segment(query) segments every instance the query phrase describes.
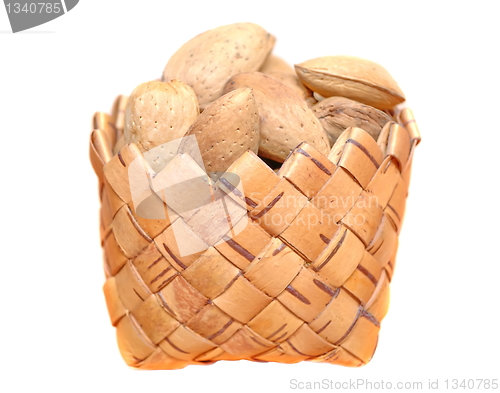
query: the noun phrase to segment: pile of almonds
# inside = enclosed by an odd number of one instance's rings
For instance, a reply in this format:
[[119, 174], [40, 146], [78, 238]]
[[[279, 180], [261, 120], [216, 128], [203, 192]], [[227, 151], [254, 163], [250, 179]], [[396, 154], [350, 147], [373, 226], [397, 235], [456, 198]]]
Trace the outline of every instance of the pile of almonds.
[[327, 56], [309, 60], [295, 66], [295, 70], [279, 58], [271, 54], [276, 39], [261, 27], [252, 23], [236, 23], [207, 31], [186, 42], [168, 61], [161, 80], [147, 82], [136, 87], [128, 99], [125, 116], [123, 143], [135, 142], [143, 152], [178, 138], [195, 134], [206, 170], [210, 172], [223, 172], [247, 150], [251, 150], [270, 163], [279, 166], [296, 146], [305, 141], [327, 156], [336, 139], [345, 129], [352, 126], [362, 128], [376, 139], [384, 125], [391, 120], [392, 109], [405, 100], [401, 89], [385, 69], [374, 62], [351, 56]]

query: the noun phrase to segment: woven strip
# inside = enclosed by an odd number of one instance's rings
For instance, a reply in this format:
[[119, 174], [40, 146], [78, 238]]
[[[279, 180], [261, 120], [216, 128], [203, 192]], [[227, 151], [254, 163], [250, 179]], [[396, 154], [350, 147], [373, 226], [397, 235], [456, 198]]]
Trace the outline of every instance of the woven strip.
[[[392, 277], [410, 177], [412, 155], [421, 138], [411, 111], [407, 108], [394, 115], [396, 121], [386, 124], [377, 142], [361, 128], [351, 128], [342, 133], [327, 158], [305, 142], [297, 147], [287, 159], [277, 174], [253, 153], [244, 153], [227, 171], [238, 175], [246, 194], [235, 206], [246, 206], [249, 222], [244, 229], [224, 242], [187, 256], [181, 256], [176, 245], [173, 228], [185, 225], [192, 217], [177, 216], [163, 219], [143, 219], [135, 213], [128, 181], [128, 165], [141, 154], [134, 144], [125, 145], [114, 155], [112, 149], [122, 137], [125, 97], [117, 97], [112, 116], [96, 113], [90, 144], [91, 162], [98, 177], [101, 203], [100, 228], [106, 276], [104, 291], [111, 322], [116, 328], [120, 351], [127, 365], [143, 369], [179, 369], [191, 364], [210, 364], [219, 360], [245, 360], [293, 363], [306, 360], [358, 367], [369, 362], [376, 348], [380, 324], [387, 312], [389, 301], [389, 284]], [[231, 188], [234, 177], [224, 176], [219, 183]]]

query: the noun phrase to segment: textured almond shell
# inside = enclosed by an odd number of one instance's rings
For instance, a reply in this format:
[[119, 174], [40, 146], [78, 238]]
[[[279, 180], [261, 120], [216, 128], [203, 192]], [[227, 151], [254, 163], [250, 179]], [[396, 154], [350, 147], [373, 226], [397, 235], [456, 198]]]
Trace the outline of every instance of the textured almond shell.
[[126, 143], [137, 143], [142, 151], [146, 151], [152, 148], [183, 136], [199, 115], [199, 108], [195, 93], [191, 87], [179, 81], [173, 81], [168, 83], [157, 81], [151, 81], [142, 84], [135, 88], [128, 100], [125, 112], [124, 139]]
[[199, 100], [200, 107], [204, 109], [212, 102], [221, 96], [224, 85], [231, 76], [241, 72], [256, 71], [261, 67], [274, 45], [276, 39], [261, 27], [252, 23], [237, 23], [216, 28], [205, 32], [195, 37], [186, 43], [170, 58], [163, 72], [163, 80], [168, 81], [175, 79], [181, 80], [193, 87]]
[[375, 108], [344, 97], [329, 97], [319, 102], [311, 108], [320, 121], [323, 127], [328, 134], [331, 146], [344, 130], [350, 127], [358, 127], [369, 133], [376, 141], [384, 125], [392, 120], [390, 116], [383, 112]]
[[201, 154], [206, 170], [210, 172], [224, 172], [238, 158], [249, 149], [257, 153], [259, 145], [259, 118], [257, 102], [250, 88], [235, 90], [224, 95], [207, 107], [190, 128], [187, 135], [195, 135], [198, 143]]
[[304, 62], [295, 66], [297, 74], [302, 82], [311, 89], [324, 97], [337, 96], [343, 96], [372, 106], [378, 109], [389, 109], [404, 101], [405, 97], [399, 86], [385, 68], [374, 62], [353, 56], [325, 56]]
[[225, 92], [244, 87], [252, 88], [259, 108], [260, 120], [260, 140], [259, 155], [282, 163], [290, 152], [303, 141], [308, 142], [320, 152], [327, 155], [330, 148], [327, 135], [315, 115], [302, 98], [291, 88], [285, 85], [276, 79], [258, 72], [237, 74], [229, 80], [225, 88]]

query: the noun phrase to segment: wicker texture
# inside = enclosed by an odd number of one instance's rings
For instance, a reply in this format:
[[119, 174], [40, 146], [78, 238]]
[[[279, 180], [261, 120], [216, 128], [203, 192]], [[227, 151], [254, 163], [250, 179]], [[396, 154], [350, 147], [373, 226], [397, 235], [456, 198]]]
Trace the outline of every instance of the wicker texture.
[[[251, 222], [240, 233], [223, 243], [196, 254], [181, 257], [177, 252], [170, 219], [156, 220], [142, 218], [135, 214], [128, 182], [127, 167], [140, 153], [134, 144], [123, 146], [118, 154], [113, 155], [112, 148], [122, 134], [125, 97], [118, 97], [112, 115], [96, 113], [90, 143], [90, 159], [98, 177], [101, 203], [100, 227], [106, 277], [104, 291], [111, 321], [116, 328], [119, 347], [126, 364], [143, 369], [179, 369], [191, 364], [209, 364], [219, 360], [246, 360], [294, 363], [305, 360], [352, 366], [366, 365], [375, 351], [381, 321], [387, 312], [389, 301], [389, 286], [395, 265], [395, 258], [404, 212], [414, 149], [421, 139], [410, 109], [393, 114], [396, 121], [386, 124], [377, 142], [360, 128], [351, 128], [342, 133], [327, 158], [305, 143], [297, 147], [276, 174], [252, 152], [245, 153], [227, 170], [239, 176], [249, 198], [244, 199]], [[265, 220], [271, 216], [287, 216], [288, 220]], [[325, 220], [325, 214], [336, 219]], [[294, 203], [280, 204], [285, 199]]]

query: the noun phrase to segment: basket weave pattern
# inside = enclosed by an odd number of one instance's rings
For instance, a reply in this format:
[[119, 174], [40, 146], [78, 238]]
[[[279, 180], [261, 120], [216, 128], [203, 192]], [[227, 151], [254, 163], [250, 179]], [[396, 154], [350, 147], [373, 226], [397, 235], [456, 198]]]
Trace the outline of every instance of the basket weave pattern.
[[[111, 322], [116, 328], [120, 351], [127, 365], [143, 369], [177, 369], [192, 364], [208, 364], [221, 360], [245, 360], [293, 363], [305, 360], [352, 366], [365, 365], [372, 357], [377, 344], [380, 323], [388, 309], [389, 291], [408, 190], [413, 152], [421, 138], [410, 110], [404, 109], [395, 116], [396, 121], [385, 126], [377, 142], [360, 128], [351, 128], [342, 133], [327, 158], [305, 143], [295, 148], [277, 174], [251, 152], [244, 153], [227, 171], [238, 175], [249, 198], [245, 198], [250, 223], [239, 233], [225, 242], [193, 255], [182, 256], [177, 252], [171, 219], [144, 219], [134, 213], [126, 167], [141, 153], [133, 143], [125, 146], [114, 156], [111, 148], [122, 133], [125, 97], [118, 97], [112, 115], [96, 113], [90, 144], [90, 159], [98, 177], [101, 203], [100, 230], [106, 277], [104, 291]], [[287, 216], [287, 220], [266, 219]], [[280, 199], [294, 202], [279, 204]]]

